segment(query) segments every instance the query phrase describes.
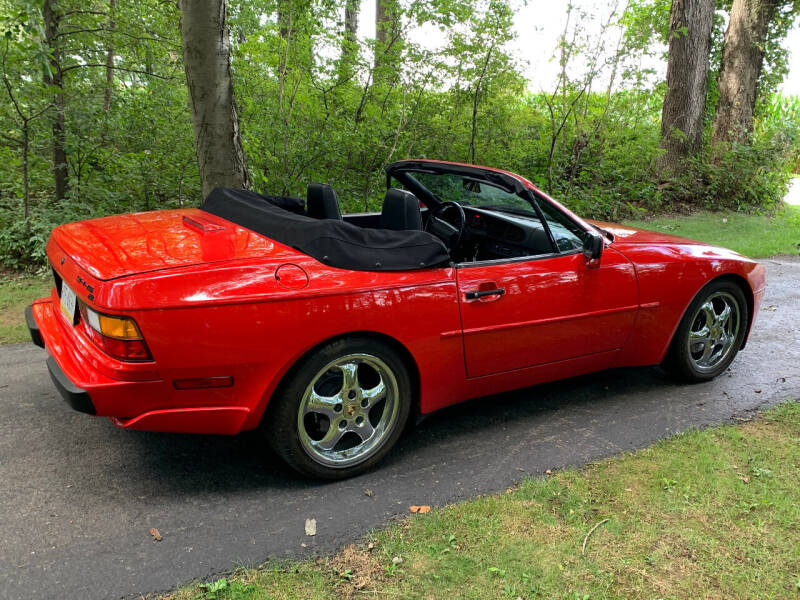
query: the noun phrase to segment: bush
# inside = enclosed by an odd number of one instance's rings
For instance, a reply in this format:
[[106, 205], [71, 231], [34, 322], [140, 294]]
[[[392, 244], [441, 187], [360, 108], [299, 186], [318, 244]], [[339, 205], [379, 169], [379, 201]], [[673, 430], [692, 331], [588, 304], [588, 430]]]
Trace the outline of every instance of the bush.
[[0, 206], [0, 265], [15, 270], [30, 270], [41, 269], [47, 266], [46, 246], [50, 233], [54, 227], [63, 223], [85, 219], [95, 216], [88, 208], [75, 203], [65, 202], [57, 206], [36, 206], [31, 209], [29, 220], [20, 217], [23, 209], [12, 202], [10, 206]]

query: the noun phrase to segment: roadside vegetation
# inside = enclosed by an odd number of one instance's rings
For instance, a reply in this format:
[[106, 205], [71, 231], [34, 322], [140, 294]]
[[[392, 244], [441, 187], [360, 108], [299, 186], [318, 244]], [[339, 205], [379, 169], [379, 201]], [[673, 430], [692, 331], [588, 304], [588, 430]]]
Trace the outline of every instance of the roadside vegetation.
[[791, 402], [766, 412], [754, 421], [680, 434], [643, 450], [523, 482], [515, 489], [411, 516], [329, 557], [297, 563], [268, 564], [257, 570], [239, 570], [231, 576], [207, 584], [189, 586], [167, 597], [172, 600], [399, 598], [549, 599], [580, 600], [648, 598], [724, 598], [729, 599], [796, 598], [800, 591], [800, 403]]
[[[516, 13], [524, 3], [487, 0], [408, 2], [377, 0], [376, 23], [359, 25], [359, 2], [310, 2], [303, 0], [215, 1], [213, 10], [197, 2], [94, 2], [88, 11], [85, 0], [0, 0], [0, 259], [0, 266], [20, 270], [44, 265], [46, 236], [56, 224], [99, 215], [197, 205], [205, 185], [241, 184], [263, 193], [303, 196], [309, 182], [327, 182], [333, 185], [346, 212], [378, 208], [383, 198], [384, 166], [397, 159], [424, 157], [502, 167], [521, 174], [583, 216], [616, 220], [700, 209], [766, 213], [777, 209], [800, 156], [800, 99], [777, 92], [787, 70], [786, 35], [800, 11], [798, 2], [755, 3], [773, 9], [761, 19], [768, 27], [751, 35], [764, 50], [751, 70], [731, 73], [737, 47], [750, 47], [726, 38], [724, 13], [745, 15], [726, 0], [699, 27], [680, 28], [681, 19], [670, 14], [685, 4], [663, 0], [633, 0], [623, 3], [564, 2], [565, 25], [553, 47], [539, 49], [558, 66], [550, 81], [531, 85], [513, 49]], [[237, 181], [210, 181], [199, 172], [196, 155], [227, 159], [227, 149], [197, 150], [192, 127], [197, 110], [187, 92], [186, 73], [202, 66], [184, 60], [180, 25], [210, 14], [227, 15], [218, 35], [184, 38], [191, 57], [202, 53], [195, 47], [230, 40], [230, 48], [208, 50], [207, 56], [231, 57], [208, 66], [223, 68], [215, 79], [224, 82], [221, 123], [235, 118]], [[673, 91], [650, 65], [661, 59], [662, 65], [683, 60], [708, 71], [687, 81], [673, 77]], [[662, 114], [685, 114], [684, 97], [699, 106], [691, 133], [674, 128]], [[682, 56], [680, 38], [712, 39], [705, 57]], [[732, 90], [757, 86], [754, 103], [727, 97]], [[739, 81], [743, 86], [718, 85], [722, 73]], [[419, 30], [439, 33], [420, 43]]]
[[752, 215], [728, 211], [720, 212], [703, 212], [687, 215], [670, 215], [644, 219], [625, 221], [629, 225], [689, 238], [732, 249], [746, 256], [754, 258], [764, 258], [776, 255], [800, 255], [800, 206], [786, 206], [772, 215]]
[[52, 279], [39, 276], [25, 276], [0, 272], [0, 344], [15, 343], [30, 340], [30, 336], [24, 318], [24, 310], [34, 299], [45, 296], [49, 293], [52, 283]]

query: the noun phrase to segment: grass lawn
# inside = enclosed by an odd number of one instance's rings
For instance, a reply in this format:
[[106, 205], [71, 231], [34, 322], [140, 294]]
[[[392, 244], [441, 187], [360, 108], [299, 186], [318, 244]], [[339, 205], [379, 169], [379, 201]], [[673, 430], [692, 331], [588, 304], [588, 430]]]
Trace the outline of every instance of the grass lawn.
[[775, 216], [761, 216], [727, 212], [723, 213], [705, 212], [687, 215], [657, 217], [652, 219], [628, 221], [626, 224], [685, 237], [729, 248], [752, 258], [762, 258], [782, 254], [797, 255], [800, 242], [800, 206], [787, 206]]
[[24, 314], [25, 308], [35, 299], [49, 294], [52, 283], [52, 277], [45, 277], [6, 275], [0, 273], [0, 344], [22, 342], [31, 340], [25, 321]]
[[206, 598], [227, 599], [373, 598], [476, 599], [556, 598], [565, 600], [706, 598], [711, 599], [800, 598], [800, 404], [793, 401], [768, 412], [754, 422], [684, 433], [644, 450], [522, 483], [519, 488], [411, 516], [330, 557], [245, 570], [206, 586], [189, 586], [168, 597], [174, 600]]

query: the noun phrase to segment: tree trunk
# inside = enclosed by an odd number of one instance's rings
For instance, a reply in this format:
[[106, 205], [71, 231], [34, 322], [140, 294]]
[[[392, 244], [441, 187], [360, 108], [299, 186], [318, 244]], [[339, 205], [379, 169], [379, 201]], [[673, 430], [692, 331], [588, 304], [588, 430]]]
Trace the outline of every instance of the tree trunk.
[[24, 210], [24, 216], [26, 223], [29, 218], [30, 214], [30, 208], [29, 157], [30, 133], [29, 120], [25, 120], [23, 126], [22, 168], [23, 174], [23, 188]]
[[391, 16], [387, 4], [389, 4], [390, 0], [376, 0], [375, 11], [376, 38], [379, 43], [385, 46], [389, 37], [388, 33], [391, 27]]
[[400, 27], [400, 10], [397, 0], [375, 0], [375, 18], [376, 36], [377, 44], [375, 50], [375, 57], [374, 64], [378, 66], [382, 58], [392, 47], [399, 37]]
[[61, 69], [61, 50], [59, 44], [59, 33], [61, 17], [56, 0], [44, 0], [42, 10], [45, 27], [45, 42], [50, 51], [49, 63], [50, 71], [44, 74], [44, 83], [52, 88], [55, 113], [52, 122], [53, 169], [56, 201], [60, 201], [65, 198], [68, 186], [68, 173], [67, 156], [65, 148], [65, 102], [63, 88], [63, 75]]
[[719, 79], [719, 99], [714, 122], [713, 143], [734, 142], [744, 143], [749, 140], [753, 127], [753, 114], [755, 106], [758, 82], [761, 74], [764, 55], [763, 49], [769, 24], [775, 15], [779, 4], [779, 0], [733, 0], [728, 27], [725, 33]]
[[103, 108], [106, 113], [110, 110], [113, 90], [114, 74], [114, 53], [113, 36], [116, 26], [114, 15], [116, 8], [116, 0], [109, 0], [109, 19], [108, 23], [109, 33], [109, 41], [107, 45], [106, 58], [106, 83]]
[[346, 0], [344, 12], [344, 28], [341, 42], [340, 63], [340, 80], [348, 77], [352, 72], [357, 53], [357, 35], [360, 0]]
[[660, 159], [659, 167], [664, 176], [678, 175], [685, 171], [686, 159], [698, 153], [702, 146], [703, 121], [705, 109], [714, 7], [714, 0], [673, 0], [670, 15], [668, 60], [666, 80], [667, 90], [663, 103], [661, 129], [661, 146], [667, 151]]
[[245, 165], [231, 75], [229, 34], [226, 24], [226, 0], [180, 0], [183, 53], [193, 124], [197, 157], [204, 194], [208, 194], [216, 186], [248, 188], [250, 183]]

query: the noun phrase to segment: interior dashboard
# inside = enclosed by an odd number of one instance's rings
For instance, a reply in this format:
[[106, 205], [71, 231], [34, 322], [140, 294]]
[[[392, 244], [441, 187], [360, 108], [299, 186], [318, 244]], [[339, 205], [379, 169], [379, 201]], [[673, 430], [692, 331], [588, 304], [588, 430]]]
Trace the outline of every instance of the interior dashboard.
[[[461, 261], [477, 261], [519, 257], [550, 253], [553, 251], [549, 238], [540, 220], [535, 215], [525, 216], [468, 206], [462, 206], [466, 219], [464, 235], [459, 248], [453, 249], [454, 259]], [[455, 210], [446, 210], [439, 217], [457, 228], [460, 218]]]

